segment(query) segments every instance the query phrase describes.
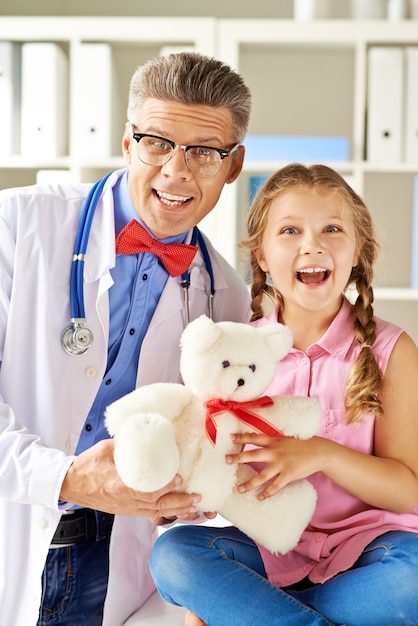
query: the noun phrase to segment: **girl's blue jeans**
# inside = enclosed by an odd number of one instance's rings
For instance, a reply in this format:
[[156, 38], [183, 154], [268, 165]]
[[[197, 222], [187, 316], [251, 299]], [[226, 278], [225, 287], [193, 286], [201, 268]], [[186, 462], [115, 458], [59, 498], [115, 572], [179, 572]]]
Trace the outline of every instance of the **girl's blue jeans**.
[[324, 626], [328, 625], [361, 626], [418, 626], [418, 533], [395, 531], [385, 533], [369, 544], [352, 568], [321, 584], [296, 585], [292, 588], [279, 589], [268, 582], [259, 551], [253, 541], [234, 527], [217, 528], [184, 525], [172, 528], [161, 535], [155, 544], [151, 560], [151, 571], [161, 596], [170, 603], [183, 606], [191, 610], [210, 626]]

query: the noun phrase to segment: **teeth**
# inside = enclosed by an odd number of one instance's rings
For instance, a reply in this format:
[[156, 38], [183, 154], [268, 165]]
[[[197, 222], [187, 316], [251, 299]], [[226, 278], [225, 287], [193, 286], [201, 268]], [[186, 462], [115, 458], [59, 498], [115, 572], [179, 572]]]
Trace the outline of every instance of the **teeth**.
[[327, 269], [322, 267], [318, 267], [312, 268], [314, 267], [308, 267], [310, 268], [305, 268], [298, 270], [298, 273], [307, 273], [326, 272], [327, 270]]
[[166, 204], [175, 205], [179, 205], [189, 200], [191, 198], [189, 197], [180, 196], [176, 195], [172, 195], [165, 192], [157, 191], [156, 192], [160, 199], [166, 203]]

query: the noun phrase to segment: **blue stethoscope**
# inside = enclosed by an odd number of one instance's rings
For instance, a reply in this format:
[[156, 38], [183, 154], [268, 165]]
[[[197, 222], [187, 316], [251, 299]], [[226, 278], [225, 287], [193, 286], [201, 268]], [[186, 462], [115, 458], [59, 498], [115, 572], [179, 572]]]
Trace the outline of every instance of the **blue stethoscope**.
[[[62, 346], [67, 353], [74, 356], [84, 354], [93, 342], [93, 332], [83, 325], [86, 321], [84, 303], [84, 264], [91, 226], [97, 205], [102, 194], [103, 189], [108, 178], [113, 173], [111, 172], [95, 183], [90, 190], [84, 203], [81, 213], [75, 240], [70, 279], [70, 306], [71, 324], [62, 332]], [[198, 228], [194, 227], [190, 244], [199, 246], [203, 257], [205, 267], [210, 279], [210, 292], [208, 298], [208, 307], [209, 317], [213, 320], [213, 304], [215, 291], [213, 271], [211, 261], [206, 244], [202, 234]], [[189, 301], [190, 272], [186, 271], [181, 277], [181, 286], [183, 290], [186, 319], [186, 325], [191, 321]]]

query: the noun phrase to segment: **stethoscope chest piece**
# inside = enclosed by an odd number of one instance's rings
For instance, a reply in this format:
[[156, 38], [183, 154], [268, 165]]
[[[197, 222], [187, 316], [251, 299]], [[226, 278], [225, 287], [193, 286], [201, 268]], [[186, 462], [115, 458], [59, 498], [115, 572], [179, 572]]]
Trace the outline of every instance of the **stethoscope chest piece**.
[[76, 320], [62, 332], [62, 346], [67, 353], [74, 356], [80, 355], [85, 353], [91, 345], [93, 341], [93, 333], [87, 328], [83, 327], [81, 323], [77, 320]]

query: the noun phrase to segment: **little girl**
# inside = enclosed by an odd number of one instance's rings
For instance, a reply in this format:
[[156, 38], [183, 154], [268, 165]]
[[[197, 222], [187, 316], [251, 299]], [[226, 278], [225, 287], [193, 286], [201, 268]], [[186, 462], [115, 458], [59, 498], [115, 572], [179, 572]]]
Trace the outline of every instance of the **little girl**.
[[[266, 394], [292, 394], [316, 397], [324, 410], [320, 435], [305, 441], [254, 434], [231, 435], [244, 450], [225, 459], [229, 463], [261, 463], [263, 468], [252, 480], [238, 487], [243, 492], [260, 487], [259, 499], [267, 498], [292, 481], [306, 477], [315, 487], [319, 496], [315, 513], [296, 548], [284, 555], [272, 555], [234, 527], [219, 528], [179, 526], [167, 531], [157, 540], [151, 562], [152, 573], [161, 594], [169, 602], [189, 608], [185, 625], [236, 626], [314, 625], [381, 626], [418, 625], [418, 351], [412, 339], [400, 328], [373, 315], [373, 266], [378, 248], [371, 217], [362, 200], [335, 171], [320, 164], [309, 168], [293, 163], [274, 174], [259, 191], [250, 210], [248, 220], [248, 239], [242, 244], [251, 254], [253, 324], [258, 325], [284, 323], [292, 330], [295, 344], [288, 356], [278, 363], [276, 377]], [[265, 293], [275, 301], [274, 310], [264, 318], [263, 307]], [[348, 286], [354, 286], [358, 295], [353, 305], [345, 296]]]

